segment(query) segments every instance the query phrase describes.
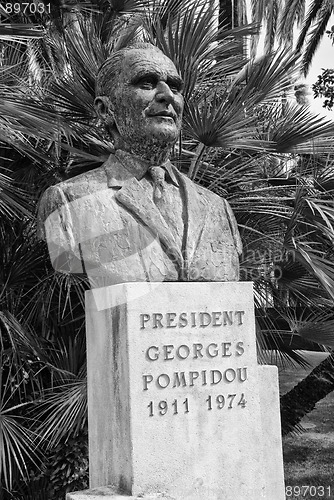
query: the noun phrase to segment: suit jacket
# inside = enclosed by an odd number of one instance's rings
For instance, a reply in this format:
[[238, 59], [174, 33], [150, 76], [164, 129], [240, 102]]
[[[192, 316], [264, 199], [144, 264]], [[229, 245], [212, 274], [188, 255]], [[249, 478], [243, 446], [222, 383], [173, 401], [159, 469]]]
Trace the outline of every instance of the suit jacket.
[[57, 271], [80, 274], [87, 273], [93, 288], [124, 282], [140, 281], [236, 281], [239, 276], [239, 261], [238, 256], [241, 252], [241, 241], [234, 216], [227, 201], [204, 188], [193, 183], [190, 179], [183, 175], [169, 162], [169, 166], [178, 182], [183, 205], [184, 225], [182, 237], [177, 244], [165, 220], [152, 200], [152, 187], [139, 179], [124, 161], [112, 154], [103, 166], [46, 189], [41, 201], [39, 211], [39, 234], [47, 241], [52, 264]]

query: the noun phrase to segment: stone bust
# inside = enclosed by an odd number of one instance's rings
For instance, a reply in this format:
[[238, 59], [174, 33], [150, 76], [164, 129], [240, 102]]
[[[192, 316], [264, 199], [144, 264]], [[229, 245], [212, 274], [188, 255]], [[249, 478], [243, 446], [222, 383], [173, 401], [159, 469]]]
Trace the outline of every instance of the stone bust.
[[169, 159], [171, 151], [179, 136], [183, 110], [182, 81], [172, 61], [153, 45], [139, 43], [116, 52], [106, 60], [98, 72], [95, 105], [97, 113], [113, 139], [115, 151], [102, 166], [48, 188], [41, 199], [39, 213], [40, 235], [47, 241], [52, 264], [57, 271], [69, 273], [87, 274], [92, 288], [133, 281], [238, 281], [241, 243], [235, 219], [227, 201], [193, 182], [172, 165]]

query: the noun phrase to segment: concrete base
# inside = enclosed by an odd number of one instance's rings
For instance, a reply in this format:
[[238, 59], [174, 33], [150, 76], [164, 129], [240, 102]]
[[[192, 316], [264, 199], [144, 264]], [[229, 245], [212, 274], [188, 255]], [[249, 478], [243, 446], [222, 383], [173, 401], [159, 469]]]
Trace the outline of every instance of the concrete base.
[[278, 374], [278, 370], [276, 366], [259, 366], [258, 369], [260, 392], [260, 405], [262, 438], [262, 461], [264, 468], [264, 475], [266, 483], [266, 489], [265, 500], [281, 500], [285, 499], [285, 490], [283, 460], [282, 450], [281, 429], [279, 395]]
[[[260, 397], [261, 412], [262, 444], [263, 455], [262, 457], [265, 468], [264, 473], [266, 480], [266, 500], [283, 500], [284, 484], [284, 475], [282, 455], [282, 445], [279, 431], [280, 425], [278, 382], [277, 368], [274, 366], [259, 366], [258, 369], [261, 388]], [[67, 494], [66, 500], [98, 500], [102, 497], [106, 500], [183, 500], [183, 497], [174, 496], [170, 496], [163, 493], [146, 496], [131, 496], [119, 494], [114, 488], [106, 486]], [[192, 496], [190, 500], [205, 500], [201, 493], [196, 496]], [[221, 472], [224, 473], [224, 467]]]
[[280, 429], [277, 368], [273, 367], [258, 367], [256, 356], [252, 283], [127, 283], [88, 292], [86, 296], [90, 473], [91, 490], [68, 494], [67, 500], [94, 500], [102, 496], [115, 500], [129, 499], [208, 500], [285, 500]]
[[166, 496], [163, 494], [157, 494], [153, 496], [134, 496], [122, 495], [118, 493], [111, 487], [103, 487], [86, 490], [79, 492], [74, 492], [66, 494], [66, 500], [100, 500], [102, 497], [106, 500], [176, 500], [170, 496]]

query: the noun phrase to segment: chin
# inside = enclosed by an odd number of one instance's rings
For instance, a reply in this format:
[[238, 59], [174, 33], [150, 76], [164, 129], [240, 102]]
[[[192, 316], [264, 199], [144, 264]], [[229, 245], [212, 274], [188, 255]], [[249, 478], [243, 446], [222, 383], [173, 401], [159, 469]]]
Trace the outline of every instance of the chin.
[[146, 153], [152, 154], [159, 151], [163, 154], [168, 153], [177, 141], [179, 136], [179, 131], [177, 127], [168, 127], [143, 127], [139, 130], [132, 130], [132, 134], [127, 133], [127, 135], [122, 138], [132, 152], [141, 156], [148, 154]]
[[147, 136], [153, 137], [156, 141], [166, 143], [173, 143], [177, 141], [179, 134], [179, 130], [178, 130], [174, 127], [168, 127], [160, 128], [156, 127], [147, 134]]

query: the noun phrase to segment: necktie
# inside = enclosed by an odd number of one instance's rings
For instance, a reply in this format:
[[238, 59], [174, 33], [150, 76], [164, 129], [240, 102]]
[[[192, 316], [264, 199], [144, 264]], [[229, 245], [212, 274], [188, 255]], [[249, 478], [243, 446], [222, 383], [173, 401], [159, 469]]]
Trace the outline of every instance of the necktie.
[[183, 207], [181, 195], [178, 187], [172, 177], [172, 182], [168, 182], [164, 178], [168, 172], [168, 181], [171, 179], [171, 175], [167, 168], [159, 166], [153, 166], [149, 168], [148, 173], [153, 181], [153, 201], [169, 229], [174, 241], [173, 245], [181, 248], [182, 244], [182, 239], [184, 231], [183, 216]]
[[150, 167], [149, 172], [153, 180], [154, 187], [153, 192], [153, 198], [156, 200], [160, 200], [162, 197], [165, 191], [165, 172], [164, 168], [157, 166], [152, 166], [154, 167]]

